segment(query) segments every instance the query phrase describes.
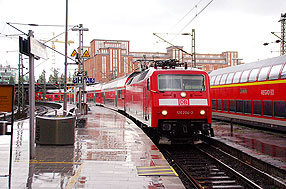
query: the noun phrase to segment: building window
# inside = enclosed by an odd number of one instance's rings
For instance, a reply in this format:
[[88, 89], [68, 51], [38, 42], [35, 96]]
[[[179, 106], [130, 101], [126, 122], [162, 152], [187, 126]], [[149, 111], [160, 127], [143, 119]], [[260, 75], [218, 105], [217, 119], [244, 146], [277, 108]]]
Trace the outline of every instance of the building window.
[[125, 75], [128, 74], [128, 68], [129, 66], [128, 61], [128, 57], [124, 57], [124, 73]]
[[102, 56], [102, 78], [106, 78], [106, 56]]

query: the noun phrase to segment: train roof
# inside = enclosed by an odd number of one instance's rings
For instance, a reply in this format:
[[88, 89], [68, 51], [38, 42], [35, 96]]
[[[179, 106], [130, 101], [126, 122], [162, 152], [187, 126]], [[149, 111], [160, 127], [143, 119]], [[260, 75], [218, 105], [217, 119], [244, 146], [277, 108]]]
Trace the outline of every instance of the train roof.
[[96, 85], [92, 85], [86, 86], [86, 90], [88, 91], [92, 91], [101, 90], [102, 86], [102, 84], [94, 84]]
[[102, 89], [105, 90], [107, 90], [115, 88], [123, 88], [128, 80], [129, 79], [133, 77], [134, 77], [140, 73], [141, 72], [132, 72], [131, 74], [118, 78], [107, 83], [103, 84], [103, 85]]
[[282, 55], [282, 56], [271, 58], [263, 60], [253, 62], [239, 65], [225, 68], [220, 69], [212, 71], [210, 74], [210, 76], [213, 76], [228, 73], [232, 73], [240, 71], [248, 70], [258, 68], [269, 66], [286, 63], [286, 55]]

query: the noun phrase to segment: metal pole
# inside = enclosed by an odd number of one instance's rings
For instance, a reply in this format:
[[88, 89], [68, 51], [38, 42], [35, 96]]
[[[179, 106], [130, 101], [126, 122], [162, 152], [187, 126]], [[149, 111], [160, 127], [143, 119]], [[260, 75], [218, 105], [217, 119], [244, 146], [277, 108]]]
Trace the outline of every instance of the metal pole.
[[[35, 145], [34, 147], [35, 141], [34, 131], [35, 125], [35, 92], [34, 69], [34, 55], [30, 54], [29, 57], [29, 98], [30, 112], [29, 110], [30, 118], [30, 159], [33, 159], [35, 154]], [[33, 31], [31, 30], [29, 30], [29, 35], [30, 37], [34, 37], [33, 35]]]
[[196, 60], [195, 45], [195, 29], [192, 29], [192, 59], [194, 67], [196, 68]]
[[[81, 76], [80, 77], [81, 82], [77, 82], [79, 83], [79, 98], [78, 103], [79, 101], [79, 106], [80, 114], [82, 114], [82, 81], [83, 83], [82, 78], [82, 71], [81, 67], [82, 61], [81, 54], [82, 56], [82, 49], [81, 34], [81, 32], [83, 31], [79, 30], [79, 67], [78, 69]], [[79, 28], [82, 28], [82, 24], [79, 24]]]
[[67, 53], [68, 37], [68, 0], [66, 0], [66, 15], [65, 36], [65, 63], [64, 80], [64, 110], [63, 114], [66, 115], [67, 109]]

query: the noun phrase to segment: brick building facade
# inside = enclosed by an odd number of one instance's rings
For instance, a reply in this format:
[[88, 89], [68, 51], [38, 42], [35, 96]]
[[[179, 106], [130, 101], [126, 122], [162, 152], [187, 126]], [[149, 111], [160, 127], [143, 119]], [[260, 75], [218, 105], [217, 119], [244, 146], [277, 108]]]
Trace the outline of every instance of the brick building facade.
[[[145, 60], [161, 60], [176, 59], [180, 62], [187, 62], [190, 67], [193, 63], [192, 56], [183, 52], [178, 48], [183, 49], [183, 46], [172, 47], [168, 47], [166, 53], [158, 52], [130, 52], [130, 41], [126, 40], [108, 40], [96, 39], [91, 41], [90, 46], [88, 49], [91, 58], [84, 62], [84, 67], [87, 72], [89, 78], [95, 78], [95, 81], [100, 83], [108, 81], [118, 77], [120, 77], [139, 69], [140, 61]], [[235, 65], [240, 64], [241, 59], [238, 58], [238, 53], [235, 51], [228, 51], [220, 54], [196, 54], [196, 67], [209, 72], [217, 69]]]

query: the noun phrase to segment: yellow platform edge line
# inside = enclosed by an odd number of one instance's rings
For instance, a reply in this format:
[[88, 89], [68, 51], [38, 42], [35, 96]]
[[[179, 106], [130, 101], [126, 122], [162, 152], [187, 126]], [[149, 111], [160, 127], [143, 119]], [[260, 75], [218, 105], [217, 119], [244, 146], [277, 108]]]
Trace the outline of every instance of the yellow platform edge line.
[[31, 161], [28, 163], [35, 164], [83, 164], [79, 162], [47, 162], [39, 161], [41, 162], [37, 161]]
[[170, 167], [176, 176], [178, 177], [178, 175], [172, 166], [170, 166]]
[[137, 172], [148, 172], [161, 171], [172, 171], [172, 169], [170, 168], [166, 169], [158, 169], [144, 170], [137, 170]]
[[142, 167], [138, 167], [140, 166], [136, 167], [137, 169], [140, 168], [150, 168], [151, 169], [156, 168], [167, 167], [171, 167], [167, 165], [165, 166], [154, 166]]
[[177, 175], [173, 173], [175, 172], [161, 172], [159, 173], [150, 173], [146, 174], [148, 173], [144, 174], [138, 174], [138, 176], [142, 176], [155, 175], [167, 175], [167, 174], [171, 176], [172, 175]]

